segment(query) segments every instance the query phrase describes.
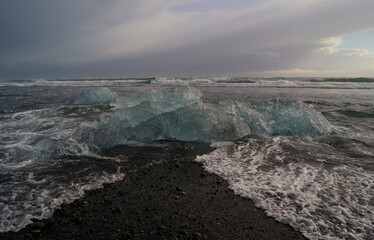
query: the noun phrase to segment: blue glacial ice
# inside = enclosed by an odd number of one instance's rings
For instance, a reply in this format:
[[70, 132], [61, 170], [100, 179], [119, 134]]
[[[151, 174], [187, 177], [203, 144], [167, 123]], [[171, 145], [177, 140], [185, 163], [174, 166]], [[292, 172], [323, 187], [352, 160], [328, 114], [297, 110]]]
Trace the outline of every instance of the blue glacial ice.
[[92, 125], [80, 128], [75, 134], [79, 141], [98, 148], [108, 148], [116, 145], [125, 144], [130, 141], [145, 142], [151, 142], [157, 140], [204, 141], [208, 142], [217, 141], [225, 141], [258, 137], [286, 136], [293, 137], [299, 137], [327, 135], [329, 131], [329, 123], [322, 114], [314, 110], [312, 106], [298, 101], [288, 100], [277, 100], [251, 103], [239, 102], [206, 103], [201, 100], [202, 93], [194, 88], [185, 88], [187, 89], [156, 90], [135, 94], [134, 96], [123, 98], [117, 100], [117, 110], [109, 117], [103, 117]]
[[118, 96], [117, 93], [111, 92], [108, 88], [104, 87], [102, 88], [94, 89], [80, 97], [79, 97], [71, 102], [71, 104], [76, 105], [86, 105], [103, 104], [107, 104], [112, 102], [116, 100]]

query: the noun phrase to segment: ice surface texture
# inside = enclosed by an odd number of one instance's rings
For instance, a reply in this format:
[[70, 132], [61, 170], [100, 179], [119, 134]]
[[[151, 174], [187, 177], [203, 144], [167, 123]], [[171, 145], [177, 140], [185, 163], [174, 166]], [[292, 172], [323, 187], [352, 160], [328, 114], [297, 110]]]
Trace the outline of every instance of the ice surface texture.
[[325, 135], [329, 133], [329, 124], [322, 114], [314, 110], [312, 106], [294, 100], [276, 100], [264, 102], [255, 102], [251, 103], [235, 102], [206, 103], [201, 100], [202, 93], [193, 87], [184, 89], [160, 90], [153, 90], [136, 94], [130, 97], [122, 98], [117, 101], [118, 109], [109, 117], [103, 117], [92, 125], [80, 128], [76, 133], [76, 137], [82, 142], [101, 148], [106, 148], [125, 143], [129, 141], [146, 142], [168, 139], [175, 139], [183, 141], [223, 141], [259, 137], [283, 136], [298, 137]]
[[100, 88], [92, 90], [86, 94], [72, 101], [71, 104], [76, 105], [88, 105], [101, 104], [105, 104], [110, 103], [116, 100], [118, 96], [117, 95], [116, 93], [112, 92], [107, 88], [103, 87], [104, 88]]

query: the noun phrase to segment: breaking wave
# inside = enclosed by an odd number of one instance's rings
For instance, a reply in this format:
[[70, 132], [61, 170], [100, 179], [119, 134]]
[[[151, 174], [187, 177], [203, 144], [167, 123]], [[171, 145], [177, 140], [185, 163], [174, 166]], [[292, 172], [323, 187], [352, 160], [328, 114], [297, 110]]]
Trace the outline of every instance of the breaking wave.
[[31, 79], [9, 80], [0, 80], [0, 87], [20, 87], [43, 86], [93, 86], [91, 87], [113, 86], [148, 85], [148, 84], [160, 86], [240, 86], [263, 87], [290, 88], [329, 88], [352, 89], [374, 89], [374, 78], [287, 78], [276, 77], [272, 78], [263, 78], [259, 77], [255, 78], [251, 77], [205, 77], [183, 78], [176, 78], [152, 77], [150, 78], [103, 78], [81, 79]]

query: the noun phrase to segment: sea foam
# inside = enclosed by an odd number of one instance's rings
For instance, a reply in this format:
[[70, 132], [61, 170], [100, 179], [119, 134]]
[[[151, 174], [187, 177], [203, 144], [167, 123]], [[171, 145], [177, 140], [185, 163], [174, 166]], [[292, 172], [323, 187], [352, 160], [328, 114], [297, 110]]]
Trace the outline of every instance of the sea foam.
[[269, 216], [273, 217], [279, 221], [290, 225], [301, 232], [309, 239], [372, 239], [374, 231], [373, 225], [374, 219], [372, 214], [374, 210], [372, 197], [374, 193], [374, 174], [359, 167], [336, 164], [336, 159], [349, 158], [340, 151], [332, 149], [329, 145], [322, 145], [314, 139], [292, 139], [277, 137], [270, 139], [254, 139], [240, 143], [213, 144], [218, 149], [209, 154], [197, 157], [196, 161], [202, 163], [204, 168], [209, 172], [216, 174], [229, 182], [230, 187], [236, 194], [253, 200], [257, 207], [264, 209]]

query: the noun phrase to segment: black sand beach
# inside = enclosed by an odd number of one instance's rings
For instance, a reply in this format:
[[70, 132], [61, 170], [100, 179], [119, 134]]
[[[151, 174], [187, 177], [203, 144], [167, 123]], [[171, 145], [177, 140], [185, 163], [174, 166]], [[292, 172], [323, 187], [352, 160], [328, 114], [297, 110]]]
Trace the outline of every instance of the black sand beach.
[[229, 190], [227, 182], [212, 174], [205, 172], [199, 164], [193, 161], [195, 155], [210, 151], [210, 147], [203, 144], [186, 144], [182, 146], [177, 144], [175, 148], [165, 147], [161, 148], [143, 147], [118, 147], [105, 153], [116, 155], [123, 154], [130, 155], [125, 178], [121, 181], [106, 185], [101, 189], [88, 191], [84, 197], [66, 205], [62, 205], [51, 218], [41, 221], [37, 221], [18, 232], [9, 232], [0, 234], [0, 239], [286, 239], [305, 239], [301, 234], [265, 215], [264, 211], [256, 208], [251, 200], [239, 197]]

